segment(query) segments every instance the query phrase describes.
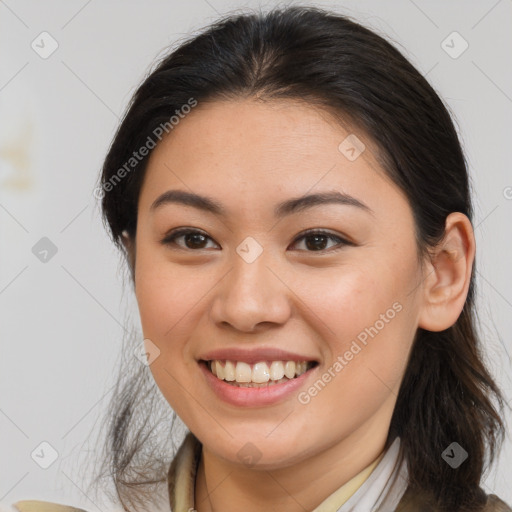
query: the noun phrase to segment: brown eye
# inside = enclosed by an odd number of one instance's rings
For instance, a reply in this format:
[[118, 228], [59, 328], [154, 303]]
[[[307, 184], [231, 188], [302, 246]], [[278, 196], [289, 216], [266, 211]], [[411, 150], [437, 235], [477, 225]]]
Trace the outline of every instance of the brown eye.
[[[300, 240], [305, 240], [305, 249], [300, 249], [308, 252], [323, 252], [340, 249], [347, 245], [353, 246], [355, 244], [345, 239], [326, 231], [313, 229], [305, 232], [294, 241], [293, 245], [296, 245]], [[204, 233], [196, 229], [184, 228], [180, 228], [167, 235], [161, 242], [164, 245], [177, 246], [181, 249], [188, 250], [201, 250], [206, 249], [207, 241], [212, 239]], [[329, 241], [335, 241], [334, 247], [327, 248]], [[180, 243], [176, 241], [183, 239]]]
[[[164, 245], [177, 245], [181, 248], [185, 249], [198, 250], [205, 249], [205, 242], [212, 239], [200, 231], [186, 228], [182, 228], [170, 233], [160, 242]], [[176, 240], [181, 239], [182, 237], [184, 241], [184, 245], [181, 243], [176, 243]]]
[[354, 244], [332, 233], [321, 230], [309, 230], [295, 240], [294, 244], [301, 240], [305, 240], [306, 252], [316, 252], [327, 251], [333, 248], [326, 249], [329, 240], [336, 242], [335, 246], [338, 246], [336, 251], [346, 245], [354, 245]]

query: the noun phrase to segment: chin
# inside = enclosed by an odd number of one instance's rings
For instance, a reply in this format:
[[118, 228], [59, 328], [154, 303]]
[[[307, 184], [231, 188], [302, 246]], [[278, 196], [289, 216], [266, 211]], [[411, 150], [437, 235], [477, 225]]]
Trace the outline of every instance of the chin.
[[210, 451], [227, 462], [256, 470], [274, 470], [289, 467], [304, 460], [309, 454], [304, 451], [298, 452], [297, 447], [303, 437], [300, 433], [292, 437], [277, 436], [273, 438], [263, 436], [252, 436], [245, 431], [243, 437], [234, 435], [231, 437], [225, 433], [225, 442], [219, 442], [219, 438], [215, 436], [211, 440], [206, 436], [203, 444], [207, 446]]

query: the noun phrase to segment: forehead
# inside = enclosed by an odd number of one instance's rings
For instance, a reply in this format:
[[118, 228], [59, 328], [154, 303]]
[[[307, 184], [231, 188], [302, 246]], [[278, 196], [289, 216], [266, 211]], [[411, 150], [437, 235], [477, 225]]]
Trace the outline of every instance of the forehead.
[[284, 100], [263, 102], [251, 99], [242, 99], [234, 101], [219, 101], [200, 103], [175, 126], [153, 151], [149, 160], [139, 202], [142, 207], [149, 208], [150, 201], [167, 189], [193, 190], [206, 195], [251, 201], [253, 207], [272, 201], [276, 203], [284, 196], [293, 197], [312, 192], [335, 190], [365, 197], [371, 202], [386, 194], [395, 199], [403, 198], [400, 190], [392, 183], [378, 163], [377, 148], [365, 133], [344, 120], [336, 118], [325, 110], [303, 102]]

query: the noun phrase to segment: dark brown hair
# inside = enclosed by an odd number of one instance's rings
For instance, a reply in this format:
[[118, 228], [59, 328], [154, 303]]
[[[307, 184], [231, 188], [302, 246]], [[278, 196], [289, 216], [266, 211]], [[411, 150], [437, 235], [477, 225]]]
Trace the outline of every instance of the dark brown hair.
[[[472, 220], [472, 202], [466, 161], [450, 114], [435, 90], [405, 57], [383, 37], [342, 15], [311, 7], [292, 7], [261, 13], [237, 14], [223, 18], [169, 52], [146, 78], [135, 93], [105, 159], [99, 185], [104, 192], [101, 203], [104, 220], [114, 243], [124, 252], [121, 237], [123, 229], [135, 238], [138, 200], [148, 156], [126, 167], [136, 150], [155, 138], [155, 131], [193, 98], [198, 102], [218, 99], [257, 98], [267, 101], [275, 99], [294, 99], [309, 102], [352, 122], [375, 143], [383, 170], [407, 196], [415, 221], [418, 253], [424, 257], [443, 238], [446, 218], [450, 212], [462, 212]], [[401, 439], [400, 457], [407, 461], [411, 488], [432, 496], [440, 511], [478, 510], [485, 498], [479, 486], [485, 467], [493, 461], [503, 437], [503, 397], [483, 361], [482, 347], [476, 329], [474, 272], [465, 304], [457, 323], [442, 332], [429, 332], [418, 328], [391, 422], [387, 446], [398, 435]], [[154, 412], [157, 391], [147, 368], [140, 365], [138, 370], [120, 369], [119, 382], [111, 402], [104, 456], [117, 493], [125, 507], [142, 499], [146, 487], [165, 480], [169, 461], [173, 451], [171, 418], [177, 418], [158, 398], [163, 420], [148, 420]], [[454, 470], [441, 457], [443, 450], [456, 440], [469, 454], [469, 460]], [[169, 443], [164, 450], [156, 444], [155, 427], [163, 428], [162, 442]]]

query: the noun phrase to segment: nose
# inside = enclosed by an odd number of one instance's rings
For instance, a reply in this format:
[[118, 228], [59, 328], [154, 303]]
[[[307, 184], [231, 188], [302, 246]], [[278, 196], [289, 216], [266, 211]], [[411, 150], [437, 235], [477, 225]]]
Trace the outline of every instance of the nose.
[[234, 265], [217, 287], [210, 314], [211, 320], [224, 329], [230, 326], [237, 331], [254, 332], [270, 327], [271, 324], [278, 325], [284, 324], [290, 316], [291, 308], [290, 299], [291, 293], [283, 277], [279, 275], [279, 268], [264, 252], [254, 261], [250, 263], [235, 253], [233, 259]]

